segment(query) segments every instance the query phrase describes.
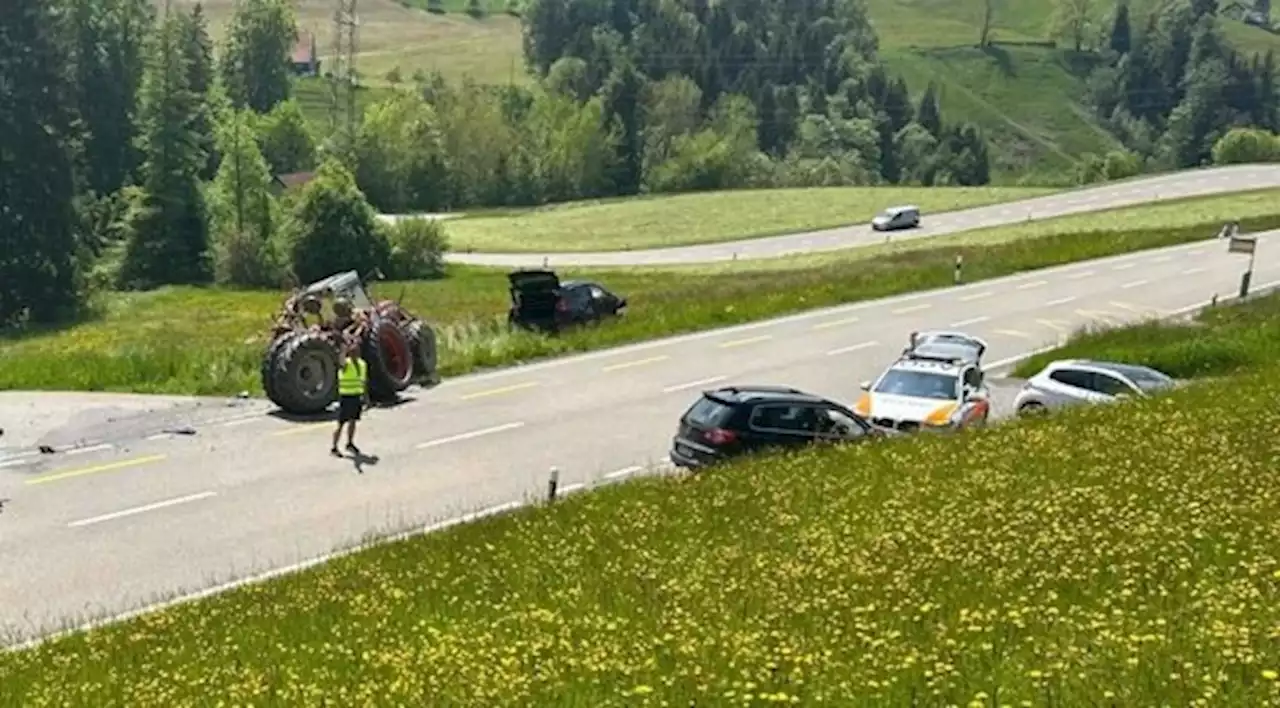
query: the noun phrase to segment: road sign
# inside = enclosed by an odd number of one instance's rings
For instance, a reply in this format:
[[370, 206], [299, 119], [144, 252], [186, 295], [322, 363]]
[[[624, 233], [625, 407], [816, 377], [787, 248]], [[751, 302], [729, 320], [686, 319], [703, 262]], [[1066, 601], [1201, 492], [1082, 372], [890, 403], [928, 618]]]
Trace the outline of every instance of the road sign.
[[1234, 253], [1254, 255], [1256, 247], [1256, 237], [1240, 237], [1232, 236], [1229, 241], [1228, 250], [1229, 253]]

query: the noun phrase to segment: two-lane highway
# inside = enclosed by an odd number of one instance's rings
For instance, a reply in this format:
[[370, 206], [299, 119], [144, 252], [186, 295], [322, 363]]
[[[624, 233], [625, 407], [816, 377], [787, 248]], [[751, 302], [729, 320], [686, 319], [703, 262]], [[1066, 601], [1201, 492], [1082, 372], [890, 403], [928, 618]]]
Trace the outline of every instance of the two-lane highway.
[[885, 239], [902, 240], [934, 237], [966, 231], [1156, 202], [1250, 190], [1280, 187], [1280, 165], [1254, 164], [1199, 169], [1138, 178], [1060, 192], [1036, 198], [935, 214], [923, 213], [921, 228], [885, 234], [873, 231], [865, 224], [778, 236], [690, 246], [611, 252], [449, 253], [446, 258], [451, 262], [510, 267], [540, 267], [545, 263], [551, 267], [582, 266], [650, 266], [770, 258], [794, 254], [836, 251], [883, 243]]
[[[55, 465], [40, 457], [0, 469], [0, 498], [10, 498], [0, 522], [0, 629], [21, 635], [39, 632], [76, 613], [115, 613], [184, 591], [312, 558], [377, 531], [426, 523], [542, 493], [550, 467], [558, 467], [565, 488], [629, 476], [664, 461], [677, 416], [703, 389], [722, 383], [784, 383], [849, 400], [900, 351], [910, 330], [958, 327], [989, 340], [989, 364], [1043, 347], [1089, 321], [1124, 322], [1181, 309], [1236, 290], [1246, 259], [1226, 253], [1226, 242], [1214, 240], [851, 305], [449, 380], [431, 391], [411, 391], [412, 400], [395, 408], [370, 411], [360, 429], [360, 443], [368, 454], [379, 456], [357, 472], [351, 461], [328, 456], [330, 424], [292, 422], [259, 413], [201, 427], [196, 436], [165, 436], [113, 441]], [[1260, 241], [1254, 282], [1260, 287], [1280, 278], [1280, 256], [1267, 235]]]

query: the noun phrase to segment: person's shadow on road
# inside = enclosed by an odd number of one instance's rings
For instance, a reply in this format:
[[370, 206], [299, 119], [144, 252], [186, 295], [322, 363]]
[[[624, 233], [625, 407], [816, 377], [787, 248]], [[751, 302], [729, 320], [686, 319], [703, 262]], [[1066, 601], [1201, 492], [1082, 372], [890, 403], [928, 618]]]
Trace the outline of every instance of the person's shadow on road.
[[365, 453], [356, 453], [348, 451], [345, 456], [352, 461], [357, 474], [364, 474], [364, 465], [376, 466], [381, 458], [375, 455], [369, 455]]

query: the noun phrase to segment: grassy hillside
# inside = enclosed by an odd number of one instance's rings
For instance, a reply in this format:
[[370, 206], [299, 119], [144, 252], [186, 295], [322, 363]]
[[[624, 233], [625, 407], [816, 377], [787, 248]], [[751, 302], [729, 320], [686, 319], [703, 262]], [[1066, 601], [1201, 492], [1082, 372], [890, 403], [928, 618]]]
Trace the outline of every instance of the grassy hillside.
[[[1000, 45], [985, 51], [976, 49], [985, 0], [866, 0], [888, 65], [905, 76], [916, 95], [932, 80], [939, 84], [945, 117], [975, 121], [993, 140], [993, 182], [1044, 182], [1046, 173], [1058, 178], [1084, 152], [1103, 153], [1117, 143], [1099, 127], [1084, 104], [1086, 64], [1044, 44], [1054, 3], [1049, 0], [996, 0], [991, 36]], [[407, 81], [416, 69], [437, 70], [453, 80], [469, 75], [483, 82], [501, 83], [527, 81], [522, 61], [520, 21], [504, 13], [504, 0], [484, 0], [491, 15], [478, 20], [461, 13], [466, 0], [446, 0], [447, 15], [426, 13], [427, 0], [362, 0], [358, 66], [370, 84], [382, 84], [387, 71], [397, 66]], [[327, 55], [331, 44], [333, 0], [297, 0], [299, 25], [319, 36], [321, 55]], [[1225, 33], [1233, 44], [1250, 52], [1280, 47], [1280, 36], [1224, 18]], [[217, 34], [232, 5], [232, 0], [208, 0], [204, 5]], [[1101, 31], [1108, 27], [1113, 3], [1101, 0], [1093, 3]], [[1131, 0], [1137, 18], [1158, 0]]]
[[1280, 515], [1280, 444], [1271, 432], [1280, 374], [1271, 363], [1239, 378], [1193, 386], [1160, 399], [1093, 407], [958, 436], [921, 436], [891, 442], [760, 457], [691, 478], [644, 479], [366, 550], [313, 569], [42, 645], [34, 650], [0, 655], [0, 704], [28, 706], [177, 705], [220, 701], [264, 705], [383, 703], [462, 706], [855, 705], [1048, 706], [1275, 705], [1280, 696], [1280, 565], [1275, 554]]

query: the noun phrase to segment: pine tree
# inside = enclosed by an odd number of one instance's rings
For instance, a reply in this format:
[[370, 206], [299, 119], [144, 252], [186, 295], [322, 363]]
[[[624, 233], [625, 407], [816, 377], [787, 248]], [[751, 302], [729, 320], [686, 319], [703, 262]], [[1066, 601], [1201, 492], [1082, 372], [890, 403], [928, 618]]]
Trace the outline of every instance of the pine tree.
[[75, 83], [69, 70], [74, 52], [59, 33], [65, 18], [58, 14], [59, 5], [45, 0], [6, 0], [0, 30], [0, 326], [26, 322], [48, 323], [73, 315], [80, 301], [81, 283], [76, 255], [75, 214], [72, 204], [75, 196]]
[[68, 0], [70, 15], [76, 82], [76, 102], [83, 129], [83, 175], [86, 188], [100, 195], [112, 193], [132, 179], [141, 159], [135, 146], [137, 94], [144, 61], [144, 38], [154, 23], [154, 12], [149, 0]]
[[215, 279], [221, 283], [245, 286], [269, 286], [278, 284], [280, 271], [278, 257], [274, 249], [274, 235], [279, 219], [274, 198], [271, 193], [271, 173], [257, 143], [253, 115], [245, 111], [228, 110], [218, 130], [219, 153], [223, 156], [215, 179], [210, 190], [210, 225], [214, 251]]
[[930, 81], [919, 103], [915, 121], [936, 137], [941, 138], [943, 134], [943, 129], [936, 85]]
[[218, 155], [215, 132], [215, 122], [209, 102], [209, 94], [213, 78], [213, 67], [212, 48], [202, 4], [197, 1], [189, 14], [181, 15], [181, 48], [187, 59], [187, 85], [198, 104], [197, 114], [191, 127], [198, 143], [205, 156], [200, 178], [206, 181], [212, 179], [218, 168]]
[[1127, 55], [1131, 49], [1132, 37], [1128, 4], [1127, 1], [1122, 0], [1116, 11], [1110, 35], [1109, 46], [1112, 51], [1119, 55]]
[[189, 88], [190, 66], [189, 57], [182, 49], [182, 25], [177, 15], [163, 18], [150, 54], [141, 97], [141, 141], [146, 158], [142, 170], [143, 200], [132, 221], [120, 277], [122, 287], [143, 289], [166, 284], [185, 284], [207, 282], [210, 274], [207, 252], [208, 241], [205, 204], [199, 175], [206, 163], [199, 136], [192, 130], [201, 108], [195, 93]]
[[292, 6], [287, 0], [241, 0], [227, 30], [227, 44], [222, 53], [220, 70], [229, 98], [237, 108], [250, 108], [260, 114], [267, 113], [277, 104], [289, 98], [291, 91], [289, 56], [298, 33]]

